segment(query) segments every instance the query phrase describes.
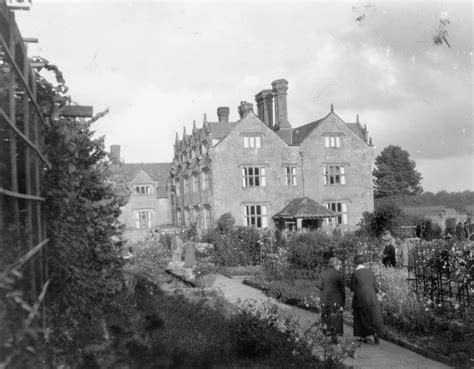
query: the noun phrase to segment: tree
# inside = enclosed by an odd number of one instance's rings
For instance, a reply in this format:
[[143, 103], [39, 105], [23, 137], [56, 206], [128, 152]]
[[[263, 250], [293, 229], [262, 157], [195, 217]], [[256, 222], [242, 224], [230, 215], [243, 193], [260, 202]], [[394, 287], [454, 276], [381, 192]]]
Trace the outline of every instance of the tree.
[[397, 146], [390, 145], [384, 149], [376, 159], [375, 164], [376, 168], [373, 171], [376, 198], [401, 198], [409, 196], [414, 196], [423, 192], [423, 190], [420, 184], [422, 177], [420, 173], [415, 169], [416, 165], [414, 160], [410, 160], [410, 156], [408, 152]]

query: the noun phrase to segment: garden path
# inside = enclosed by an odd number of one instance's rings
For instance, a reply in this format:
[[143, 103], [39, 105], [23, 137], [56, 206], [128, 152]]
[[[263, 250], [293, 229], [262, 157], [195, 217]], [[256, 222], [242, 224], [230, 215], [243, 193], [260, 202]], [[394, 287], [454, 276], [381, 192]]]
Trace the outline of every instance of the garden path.
[[[355, 359], [346, 359], [345, 364], [363, 369], [378, 369], [382, 368], [387, 369], [426, 369], [433, 369], [450, 368], [450, 366], [445, 365], [387, 341], [381, 340], [380, 345], [368, 344], [361, 345], [357, 350]], [[274, 299], [267, 297], [262, 291], [243, 284], [240, 277], [229, 278], [219, 274], [212, 288], [217, 290], [221, 290], [227, 300], [232, 303], [249, 299], [255, 300], [258, 302], [270, 301], [278, 306], [281, 310], [292, 314], [299, 320], [302, 325], [310, 324], [319, 319], [319, 314], [281, 303]], [[348, 339], [352, 339], [352, 327], [344, 325], [344, 337]]]

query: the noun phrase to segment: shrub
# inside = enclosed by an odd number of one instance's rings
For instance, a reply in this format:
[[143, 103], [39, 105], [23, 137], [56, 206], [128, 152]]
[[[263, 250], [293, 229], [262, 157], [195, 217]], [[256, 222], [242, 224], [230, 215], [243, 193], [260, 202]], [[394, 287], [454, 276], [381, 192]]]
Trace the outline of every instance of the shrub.
[[288, 263], [292, 266], [298, 269], [304, 269], [315, 270], [320, 269], [327, 259], [330, 248], [336, 245], [334, 240], [329, 236], [323, 233], [316, 231], [317, 232], [299, 233], [294, 234], [288, 241]]
[[262, 242], [260, 232], [254, 228], [240, 227], [235, 227], [223, 233], [221, 228], [217, 228], [209, 232], [204, 236], [202, 241], [213, 244], [214, 249], [209, 252], [215, 264], [225, 266], [252, 265], [258, 264], [260, 260], [260, 253]]

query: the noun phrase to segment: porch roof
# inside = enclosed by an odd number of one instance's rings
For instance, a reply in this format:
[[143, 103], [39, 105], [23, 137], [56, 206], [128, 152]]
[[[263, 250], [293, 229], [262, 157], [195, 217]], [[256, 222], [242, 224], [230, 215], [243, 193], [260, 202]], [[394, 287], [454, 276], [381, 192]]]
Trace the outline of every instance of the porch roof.
[[311, 199], [307, 197], [293, 199], [283, 209], [273, 216], [273, 219], [293, 219], [295, 218], [312, 219], [333, 217], [337, 215], [331, 210]]

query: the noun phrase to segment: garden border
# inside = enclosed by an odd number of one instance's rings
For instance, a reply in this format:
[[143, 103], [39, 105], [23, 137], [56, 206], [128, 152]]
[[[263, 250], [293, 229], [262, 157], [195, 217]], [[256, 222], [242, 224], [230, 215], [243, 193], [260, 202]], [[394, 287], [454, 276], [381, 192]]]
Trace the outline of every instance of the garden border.
[[[440, 362], [447, 365], [454, 366], [452, 360], [448, 357], [444, 355], [435, 352], [428, 349], [423, 348], [416, 345], [392, 336], [389, 334], [385, 333], [381, 338], [392, 343], [426, 357], [433, 360]], [[259, 290], [266, 293], [265, 289], [254, 285], [248, 282], [244, 279], [242, 283], [248, 286]], [[285, 302], [281, 301], [281, 303], [288, 305], [297, 307], [314, 313], [314, 311], [304, 308], [306, 307], [292, 305]], [[353, 322], [344, 318], [344, 324], [353, 327]]]

